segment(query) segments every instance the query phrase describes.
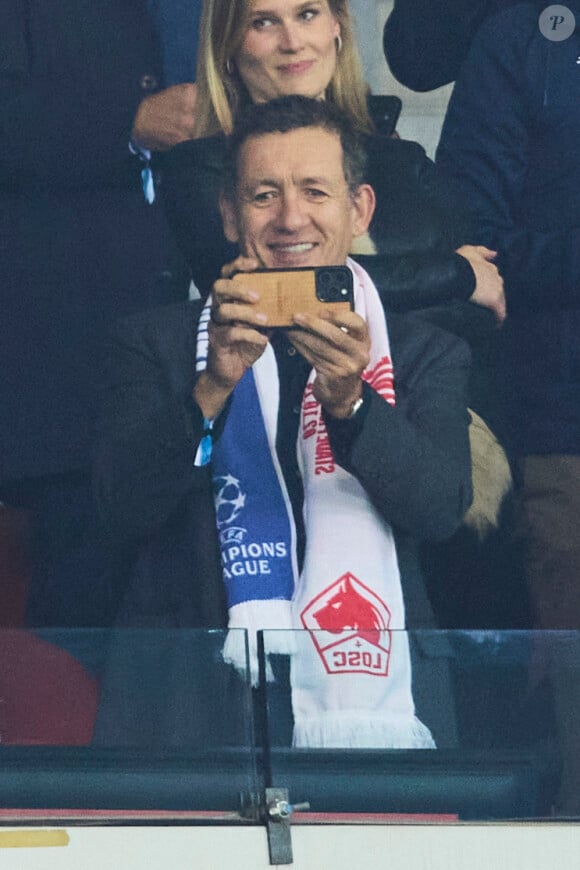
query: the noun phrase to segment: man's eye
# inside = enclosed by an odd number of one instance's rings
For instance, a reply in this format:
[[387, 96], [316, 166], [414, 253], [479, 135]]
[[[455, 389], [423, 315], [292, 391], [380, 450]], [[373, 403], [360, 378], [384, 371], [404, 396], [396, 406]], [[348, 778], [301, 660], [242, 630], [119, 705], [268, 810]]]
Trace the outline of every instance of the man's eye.
[[300, 14], [301, 18], [306, 21], [310, 21], [314, 19], [319, 13], [319, 9], [304, 9]]
[[324, 199], [329, 195], [325, 191], [315, 188], [309, 188], [305, 190], [307, 195], [310, 199]]
[[275, 191], [262, 191], [254, 194], [253, 201], [258, 204], [265, 204], [271, 201], [275, 197], [276, 193]]

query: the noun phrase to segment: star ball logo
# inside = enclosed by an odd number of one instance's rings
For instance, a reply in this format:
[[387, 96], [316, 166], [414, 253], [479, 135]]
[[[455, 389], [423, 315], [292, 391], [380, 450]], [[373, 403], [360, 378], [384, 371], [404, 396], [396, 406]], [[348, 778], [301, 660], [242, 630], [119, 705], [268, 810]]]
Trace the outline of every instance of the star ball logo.
[[248, 536], [252, 537], [247, 528], [233, 522], [237, 521], [246, 505], [247, 494], [242, 491], [240, 481], [230, 473], [214, 479], [214, 500], [217, 524], [222, 553], [222, 565], [224, 578], [227, 582], [234, 578], [255, 576], [262, 577], [272, 574], [275, 562], [289, 559], [288, 544], [284, 539], [271, 540], [248, 540]]
[[391, 633], [389, 629], [391, 614], [387, 606], [375, 593], [348, 571], [313, 599], [301, 612], [301, 620], [304, 628], [308, 629], [326, 670], [329, 674], [364, 673], [375, 676], [388, 676], [391, 645]]
[[238, 517], [246, 503], [246, 494], [242, 492], [239, 480], [231, 475], [229, 474], [216, 478], [214, 483], [215, 501], [215, 508], [218, 528], [222, 529], [224, 526], [228, 526]]

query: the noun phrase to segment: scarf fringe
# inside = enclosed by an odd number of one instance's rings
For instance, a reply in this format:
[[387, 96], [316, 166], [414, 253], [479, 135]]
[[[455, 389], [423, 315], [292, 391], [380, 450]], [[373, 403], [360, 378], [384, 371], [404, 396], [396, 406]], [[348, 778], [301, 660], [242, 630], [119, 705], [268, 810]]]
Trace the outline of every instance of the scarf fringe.
[[[232, 665], [245, 678], [249, 670], [252, 686], [257, 687], [259, 680], [257, 634], [258, 630], [269, 630], [267, 641], [267, 653], [291, 655], [296, 652], [297, 646], [292, 624], [292, 618], [290, 602], [283, 600], [261, 600], [243, 602], [229, 609], [229, 630], [223, 648], [222, 655], [225, 662]], [[266, 658], [266, 680], [273, 683], [274, 677], [270, 666]], [[240, 628], [247, 629], [247, 645], [246, 634]]]
[[294, 748], [340, 748], [423, 749], [436, 749], [436, 745], [428, 728], [415, 716], [411, 718], [392, 716], [382, 711], [374, 715], [370, 711], [362, 714], [358, 711], [339, 711], [335, 710], [323, 713], [311, 718], [305, 718], [295, 723], [293, 742]]

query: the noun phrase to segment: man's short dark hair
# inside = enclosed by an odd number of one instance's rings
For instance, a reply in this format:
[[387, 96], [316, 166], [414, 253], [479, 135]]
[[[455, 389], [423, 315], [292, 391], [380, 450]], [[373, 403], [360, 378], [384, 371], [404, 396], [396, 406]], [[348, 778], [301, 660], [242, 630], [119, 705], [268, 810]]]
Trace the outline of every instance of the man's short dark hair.
[[241, 148], [248, 139], [272, 133], [283, 133], [305, 128], [320, 128], [339, 136], [342, 147], [344, 173], [349, 189], [353, 194], [364, 179], [366, 167], [366, 153], [362, 136], [354, 130], [347, 116], [339, 109], [327, 101], [317, 100], [297, 95], [278, 98], [261, 104], [254, 104], [247, 107], [236, 122], [228, 141], [223, 188], [226, 197], [234, 199], [238, 181], [238, 165]]

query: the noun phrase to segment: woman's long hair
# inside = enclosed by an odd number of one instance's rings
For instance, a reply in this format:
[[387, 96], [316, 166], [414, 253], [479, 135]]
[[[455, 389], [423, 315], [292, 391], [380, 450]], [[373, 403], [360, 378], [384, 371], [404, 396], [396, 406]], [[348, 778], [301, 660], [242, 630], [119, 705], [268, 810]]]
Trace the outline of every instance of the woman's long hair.
[[[196, 138], [222, 133], [230, 134], [236, 116], [251, 100], [248, 92], [233, 65], [233, 58], [239, 49], [244, 37], [249, 0], [204, 0], [200, 25], [197, 71]], [[328, 0], [330, 9], [339, 23], [342, 46], [337, 56], [336, 69], [325, 96], [346, 113], [356, 130], [369, 133], [373, 128], [366, 105], [367, 86], [363, 78], [359, 55], [354, 36], [353, 26], [346, 0]]]

